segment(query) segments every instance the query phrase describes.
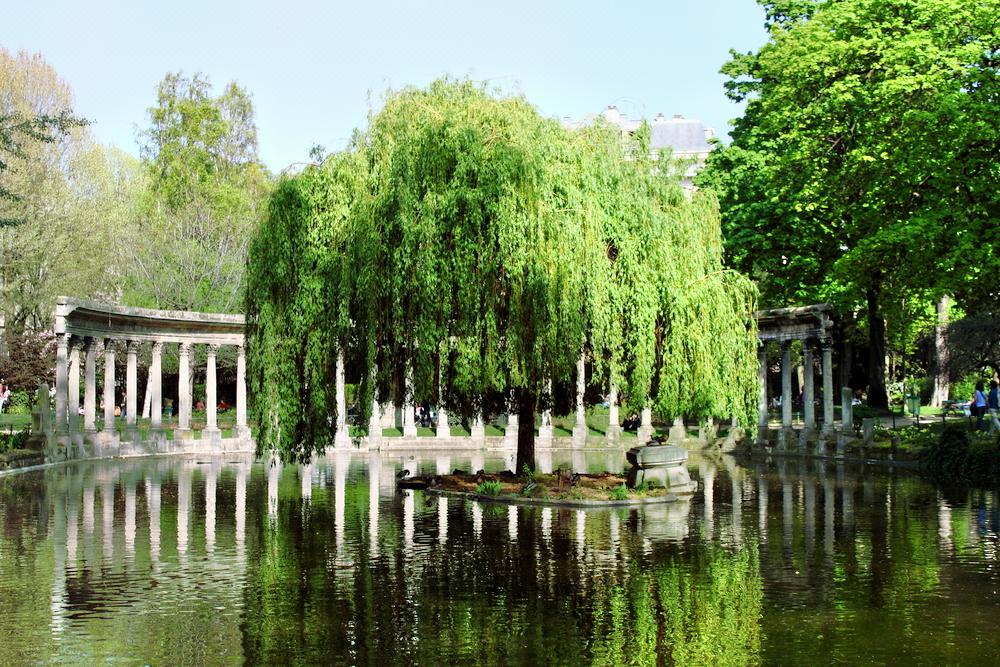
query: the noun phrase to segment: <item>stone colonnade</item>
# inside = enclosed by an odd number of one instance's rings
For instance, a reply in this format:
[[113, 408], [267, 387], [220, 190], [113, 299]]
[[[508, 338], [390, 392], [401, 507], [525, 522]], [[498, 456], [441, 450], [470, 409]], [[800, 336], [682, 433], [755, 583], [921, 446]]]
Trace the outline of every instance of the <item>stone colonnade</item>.
[[[200, 432], [199, 449], [234, 449], [233, 441], [249, 441], [250, 434], [247, 423], [245, 375], [244, 318], [238, 315], [153, 310], [109, 305], [61, 297], [57, 301], [55, 322], [56, 356], [55, 416], [50, 437], [50, 451], [56, 458], [123, 453], [148, 453], [165, 450], [168, 442], [183, 444], [195, 440], [191, 425], [192, 406], [192, 353], [196, 346], [203, 346], [206, 352], [206, 427]], [[224, 444], [217, 420], [217, 353], [221, 346], [234, 346], [237, 352], [236, 433]], [[177, 425], [171, 437], [163, 425], [162, 356], [165, 345], [175, 345], [178, 353], [178, 402]], [[144, 449], [136, 450], [142, 444], [138, 428], [139, 409], [137, 379], [138, 356], [144, 342], [150, 344], [149, 377], [150, 426]], [[120, 436], [116, 424], [116, 356], [119, 352], [127, 355], [124, 412], [124, 432]], [[96, 424], [97, 402], [96, 374], [99, 355], [103, 357], [103, 428], [99, 433]], [[80, 363], [83, 367], [83, 414], [80, 418]], [[133, 450], [122, 451], [123, 443], [129, 443]]]
[[[416, 407], [409, 397], [412, 392], [412, 370], [405, 374], [405, 395], [401, 407], [391, 402], [383, 404], [373, 403], [371, 416], [368, 423], [369, 435], [367, 439], [369, 448], [383, 448], [390, 442], [399, 438], [385, 438], [381, 431], [386, 428], [399, 428], [403, 439], [417, 438]], [[573, 447], [582, 447], [588, 444], [589, 429], [584, 402], [586, 383], [586, 357], [581, 353], [577, 365], [575, 419], [570, 442]], [[609, 427], [603, 439], [610, 445], [620, 445], [622, 437], [617, 389], [612, 385], [608, 388], [609, 416]], [[439, 407], [435, 435], [420, 438], [421, 443], [453, 443], [459, 436], [452, 436], [450, 425], [453, 421], [445, 409]], [[555, 439], [551, 410], [544, 410], [541, 414], [535, 446], [542, 448], [553, 447]], [[338, 416], [346, 415], [345, 384], [342, 355], [339, 356], [335, 392]], [[651, 410], [648, 406], [642, 410], [637, 436], [640, 442], [647, 442], [654, 433]], [[517, 413], [509, 413], [505, 435], [501, 437], [503, 447], [516, 448], [518, 421]], [[470, 424], [470, 439], [475, 444], [485, 444], [487, 440], [485, 433], [485, 417], [480, 413]], [[339, 448], [348, 448], [352, 446], [346, 425], [341, 416], [337, 424], [335, 446]], [[596, 446], [597, 438], [591, 438], [589, 443]]]
[[802, 340], [803, 364], [803, 427], [808, 434], [816, 429], [815, 392], [815, 355], [818, 347], [821, 357], [823, 431], [831, 431], [834, 427], [834, 410], [831, 323], [829, 315], [832, 308], [827, 303], [812, 306], [769, 310], [756, 313], [759, 342], [758, 350], [759, 372], [758, 425], [761, 439], [765, 436], [768, 429], [768, 411], [769, 407], [767, 346], [769, 342], [777, 342], [781, 348], [781, 429], [786, 432], [793, 428], [792, 364], [789, 354], [793, 340]]

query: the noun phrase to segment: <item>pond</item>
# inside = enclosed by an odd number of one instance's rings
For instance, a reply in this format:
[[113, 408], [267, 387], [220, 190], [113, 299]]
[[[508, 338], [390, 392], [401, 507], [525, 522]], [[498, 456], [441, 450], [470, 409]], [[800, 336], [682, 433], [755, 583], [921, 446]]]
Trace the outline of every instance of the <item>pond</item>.
[[[942, 489], [904, 472], [789, 460], [740, 468], [730, 457], [691, 457], [691, 471], [702, 487], [692, 499], [667, 506], [608, 510], [507, 507], [395, 490], [395, 478], [404, 465], [428, 471], [506, 466], [501, 456], [439, 452], [388, 455], [331, 454], [308, 466], [274, 466], [240, 457], [144, 459], [73, 463], [0, 478], [0, 663], [238, 664], [243, 663], [408, 664], [784, 664], [829, 663], [974, 664], [993, 661], [1000, 652], [1000, 573], [997, 568], [1000, 516], [995, 490]], [[542, 465], [597, 469], [622, 465], [621, 453], [555, 454]]]

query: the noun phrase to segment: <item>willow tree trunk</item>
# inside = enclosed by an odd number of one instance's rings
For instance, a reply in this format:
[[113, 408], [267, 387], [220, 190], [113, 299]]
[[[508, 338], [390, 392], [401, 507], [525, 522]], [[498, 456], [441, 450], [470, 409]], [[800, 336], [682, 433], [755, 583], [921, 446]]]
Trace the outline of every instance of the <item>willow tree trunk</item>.
[[866, 290], [869, 335], [868, 402], [869, 407], [888, 408], [888, 400], [885, 383], [885, 352], [886, 348], [885, 327], [885, 322], [881, 315], [879, 307], [880, 287], [876, 285]]
[[537, 399], [536, 393], [526, 389], [517, 391], [518, 431], [516, 466], [515, 474], [520, 474], [526, 466], [531, 470], [535, 470], [535, 411]]

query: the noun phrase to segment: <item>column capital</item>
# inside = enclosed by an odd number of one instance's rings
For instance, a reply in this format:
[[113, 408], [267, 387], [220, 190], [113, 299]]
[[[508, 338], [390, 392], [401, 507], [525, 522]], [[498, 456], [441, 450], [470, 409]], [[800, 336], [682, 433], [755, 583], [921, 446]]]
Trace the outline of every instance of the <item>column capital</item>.
[[780, 341], [780, 345], [783, 352], [784, 351], [790, 348], [792, 344], [792, 339], [784, 339]]
[[220, 348], [220, 345], [216, 343], [207, 343], [206, 346], [206, 350], [209, 355], [215, 356]]
[[833, 341], [832, 337], [822, 337], [818, 339], [820, 345], [824, 350], [829, 349], [833, 347]]
[[90, 336], [86, 336], [83, 340], [83, 348], [87, 350], [88, 352], [96, 348], [98, 339]]
[[152, 353], [159, 355], [162, 351], [164, 343], [161, 341], [154, 341], [152, 345]]
[[183, 342], [179, 344], [178, 351], [180, 356], [189, 356], [191, 352], [192, 344], [188, 342]]
[[102, 339], [103, 344], [105, 353], [108, 354], [108, 353], [113, 354], [117, 352], [122, 343], [121, 339], [110, 338]]
[[82, 350], [85, 344], [84, 338], [78, 335], [62, 334], [62, 335], [66, 340], [68, 345], [71, 349]]
[[137, 340], [126, 340], [125, 343], [126, 349], [129, 354], [136, 354], [140, 348], [141, 342]]

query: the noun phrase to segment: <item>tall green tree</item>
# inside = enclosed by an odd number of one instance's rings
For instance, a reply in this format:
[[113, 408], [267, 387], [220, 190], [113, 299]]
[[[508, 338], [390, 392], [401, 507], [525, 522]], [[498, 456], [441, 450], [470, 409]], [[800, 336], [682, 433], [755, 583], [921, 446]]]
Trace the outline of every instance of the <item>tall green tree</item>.
[[574, 133], [543, 117], [522, 98], [499, 96], [470, 83], [442, 80], [423, 90], [409, 89], [391, 94], [349, 151], [280, 184], [250, 254], [246, 310], [248, 321], [248, 370], [259, 431], [257, 445], [293, 458], [307, 458], [332, 438], [334, 368], [338, 351], [361, 373], [361, 410], [405, 386], [404, 378], [412, 371], [414, 399], [434, 401], [463, 416], [506, 410], [519, 414], [517, 468], [534, 467], [535, 413], [575, 383], [576, 362], [583, 349], [593, 358], [597, 383], [614, 384], [633, 407], [651, 403], [661, 414], [692, 417], [729, 416], [750, 424], [756, 387], [755, 370], [754, 288], [745, 278], [724, 268], [717, 206], [712, 196], [687, 197], [607, 126]]
[[755, 53], [735, 53], [723, 68], [729, 97], [747, 103], [744, 115], [735, 121], [731, 144], [713, 152], [699, 183], [718, 192], [723, 214], [727, 253], [732, 263], [759, 281], [767, 305], [829, 299], [844, 312], [864, 309], [869, 335], [869, 403], [885, 407], [885, 310], [916, 290], [980, 298], [982, 277], [1000, 270], [996, 251], [1000, 238], [996, 155], [1000, 147], [998, 64], [1000, 60], [999, 0], [790, 0], [765, 3], [770, 40]]
[[124, 300], [137, 305], [162, 308], [219, 311], [233, 311], [241, 303], [247, 246], [256, 228], [270, 185], [269, 175], [259, 160], [253, 106], [249, 93], [235, 83], [228, 84], [220, 95], [214, 95], [209, 80], [199, 73], [191, 77], [172, 72], [159, 84], [156, 105], [149, 109], [150, 126], [140, 135], [142, 156], [147, 170], [146, 188], [137, 211], [137, 221], [128, 245], [130, 251]]
[[131, 163], [127, 156], [94, 143], [83, 123], [74, 117], [72, 91], [40, 54], [12, 53], [0, 48], [0, 310], [7, 328], [15, 332], [49, 328], [55, 296], [68, 293], [87, 298], [115, 298], [118, 266], [115, 240], [125, 221], [123, 201]]

